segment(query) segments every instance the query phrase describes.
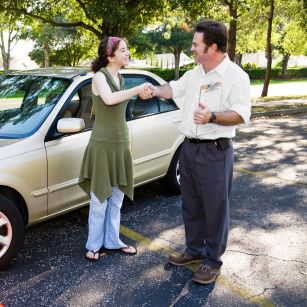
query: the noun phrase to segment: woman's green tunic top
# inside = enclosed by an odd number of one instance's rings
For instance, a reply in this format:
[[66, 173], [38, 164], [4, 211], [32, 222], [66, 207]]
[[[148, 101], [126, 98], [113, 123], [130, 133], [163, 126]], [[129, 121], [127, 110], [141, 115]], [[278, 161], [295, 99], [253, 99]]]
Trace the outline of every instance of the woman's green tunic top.
[[[131, 152], [130, 147], [129, 132], [125, 117], [125, 113], [128, 100], [119, 104], [110, 106], [105, 104], [99, 95], [97, 96], [93, 94], [93, 104], [95, 115], [95, 122], [91, 136], [83, 158], [79, 179], [79, 183], [83, 190], [89, 195], [92, 191], [101, 202], [102, 202], [112, 195], [112, 187], [116, 186], [131, 199], [133, 199], [133, 172]], [[99, 71], [105, 74], [107, 82], [113, 92], [124, 89], [124, 79], [120, 74], [120, 89], [115, 83], [112, 77], [105, 67]]]

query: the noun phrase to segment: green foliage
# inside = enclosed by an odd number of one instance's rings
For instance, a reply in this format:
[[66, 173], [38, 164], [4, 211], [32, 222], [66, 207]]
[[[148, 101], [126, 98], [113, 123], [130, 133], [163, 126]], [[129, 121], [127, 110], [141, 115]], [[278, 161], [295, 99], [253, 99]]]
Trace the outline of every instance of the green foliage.
[[45, 66], [46, 56], [46, 52], [48, 53], [49, 61], [49, 66], [78, 66], [82, 60], [90, 59], [96, 57], [96, 48], [92, 48], [98, 43], [95, 37], [91, 36], [87, 33], [83, 33], [74, 28], [62, 28], [45, 25], [42, 26], [34, 25], [32, 29], [29, 33], [29, 35], [35, 42], [34, 48], [29, 55], [31, 59], [41, 66]]
[[174, 76], [174, 69], [170, 69], [152, 68], [146, 68], [142, 70], [146, 70], [151, 72], [157, 75], [166, 81], [169, 81], [173, 80]]
[[251, 62], [247, 62], [249, 63], [242, 64], [242, 68], [245, 69], [253, 69], [257, 68], [257, 67], [256, 63]]
[[[20, 16], [25, 15], [37, 20], [57, 26], [68, 27], [72, 28], [76, 27], [80, 27], [94, 33], [100, 39], [105, 36], [119, 36], [128, 37], [135, 29], [146, 26], [156, 18], [162, 14], [166, 8], [167, 1], [139, 0], [115, 0], [117, 1], [101, 0], [43, 0], [39, 1], [35, 0], [20, 1], [12, 0], [1, 0], [0, 5], [0, 10], [14, 12]], [[57, 21], [57, 16], [63, 16], [66, 21]]]
[[196, 65], [196, 63], [195, 62], [181, 66], [181, 69], [193, 69]]
[[151, 54], [154, 48], [153, 44], [150, 37], [147, 32], [146, 32], [141, 29], [137, 29], [139, 30], [134, 31], [130, 37], [129, 38], [129, 47], [132, 57], [136, 56], [139, 57], [147, 57], [145, 56]]
[[[176, 59], [176, 67], [178, 71], [178, 59], [181, 52], [187, 52], [191, 45], [193, 25], [199, 20], [204, 18], [219, 20], [230, 25], [236, 22], [236, 40], [231, 44], [236, 44], [236, 52], [242, 54], [266, 49], [266, 39], [268, 10], [267, 1], [263, 0], [235, 0], [231, 1], [221, 0], [164, 0], [160, 1], [146, 0], [118, 0], [114, 1], [102, 0], [26, 0], [22, 1], [10, 0], [0, 0], [0, 10], [2, 14], [1, 26], [6, 22], [10, 13], [18, 21], [27, 19], [28, 23], [32, 25], [34, 20], [39, 21], [36, 38], [37, 46], [31, 55], [42, 64], [42, 45], [47, 41], [50, 45], [50, 58], [51, 64], [74, 65], [84, 58], [93, 58], [96, 51], [97, 44], [94, 38], [89, 39], [85, 32], [92, 33], [98, 38], [108, 35], [120, 35], [128, 38], [132, 56], [144, 57], [154, 52], [172, 52]], [[306, 8], [304, 0], [274, 0], [275, 12], [273, 24], [272, 43], [274, 54], [307, 54]], [[68, 35], [62, 35], [60, 30], [51, 29], [51, 33], [47, 28], [46, 24], [62, 26]], [[76, 31], [80, 36], [74, 40], [70, 33]], [[258, 71], [252, 74], [263, 74]], [[56, 35], [60, 38], [55, 42]], [[45, 26], [41, 27], [41, 21]]]
[[302, 54], [307, 55], [307, 33], [305, 28], [305, 30], [300, 27], [298, 22], [295, 22], [291, 21], [291, 23], [285, 25], [281, 31], [280, 36], [278, 43], [278, 48], [281, 54], [290, 53], [288, 54], [298, 55]]
[[[174, 74], [174, 69], [147, 68], [143, 70], [146, 70], [152, 72], [156, 74], [166, 81], [168, 82], [172, 80], [173, 80]], [[254, 69], [244, 69], [248, 74], [251, 80], [263, 80], [265, 77], [266, 68], [256, 68]], [[306, 78], [307, 78], [307, 67], [303, 68], [294, 68], [288, 69], [288, 75], [287, 75], [289, 79]], [[281, 69], [277, 68], [273, 68], [272, 71], [272, 79], [277, 79], [281, 78]], [[180, 69], [180, 77], [187, 71], [191, 69], [185, 68], [187, 69]]]
[[[150, 33], [151, 38], [152, 42], [156, 45], [156, 49], [161, 52], [170, 52], [174, 53], [179, 52], [186, 52], [190, 50], [193, 34], [190, 29], [184, 27], [188, 27], [186, 23], [181, 24], [176, 24], [168, 30], [167, 29], [168, 24], [162, 26]], [[165, 39], [165, 33], [169, 34]]]
[[[292, 78], [307, 78], [307, 67], [303, 68], [291, 68], [287, 70], [287, 78], [291, 79]], [[248, 74], [250, 78], [251, 79], [259, 79], [263, 80], [265, 77], [266, 69], [264, 68], [258, 68], [254, 69], [244, 69]], [[282, 69], [280, 68], [272, 68], [271, 73], [271, 78], [273, 79], [277, 79], [282, 77]]]
[[177, 10], [171, 12], [163, 18], [161, 26], [157, 27], [153, 32], [152, 30], [149, 34], [154, 45], [156, 53], [171, 53], [174, 55], [175, 73], [174, 78], [178, 80], [179, 74], [180, 55], [182, 52], [189, 53], [190, 48], [193, 37], [192, 28], [192, 24], [190, 20], [184, 16], [183, 12]]
[[[168, 82], [174, 79], [174, 69], [170, 69], [152, 68], [141, 68], [144, 70], [149, 71], [157, 75], [163, 79]], [[181, 69], [180, 68], [179, 73], [180, 78], [186, 71], [191, 70], [189, 69]]]
[[281, 60], [282, 61], [277, 61], [274, 66], [274, 68], [282, 68], [283, 61]]
[[23, 33], [27, 30], [25, 25], [24, 20], [18, 19], [12, 11], [7, 13], [0, 10], [0, 46], [2, 62], [5, 72], [9, 72], [11, 57], [11, 51], [14, 47], [19, 39], [22, 37]]

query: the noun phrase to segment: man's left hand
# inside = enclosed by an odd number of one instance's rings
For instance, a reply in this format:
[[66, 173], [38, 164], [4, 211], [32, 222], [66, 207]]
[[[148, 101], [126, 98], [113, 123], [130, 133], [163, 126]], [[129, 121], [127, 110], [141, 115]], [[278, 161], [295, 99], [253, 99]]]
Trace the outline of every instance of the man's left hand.
[[194, 113], [194, 123], [197, 124], [205, 124], [209, 123], [210, 118], [212, 114], [208, 107], [204, 104], [199, 103], [199, 107], [198, 108]]

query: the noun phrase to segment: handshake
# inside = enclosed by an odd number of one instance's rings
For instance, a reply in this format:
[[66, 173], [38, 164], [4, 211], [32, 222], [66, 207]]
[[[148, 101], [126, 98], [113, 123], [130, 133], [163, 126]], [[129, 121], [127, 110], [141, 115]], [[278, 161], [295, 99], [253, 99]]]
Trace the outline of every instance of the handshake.
[[138, 95], [141, 99], [146, 100], [144, 99], [149, 99], [155, 96], [156, 88], [155, 86], [150, 83], [145, 83], [141, 85], [140, 86], [140, 91]]

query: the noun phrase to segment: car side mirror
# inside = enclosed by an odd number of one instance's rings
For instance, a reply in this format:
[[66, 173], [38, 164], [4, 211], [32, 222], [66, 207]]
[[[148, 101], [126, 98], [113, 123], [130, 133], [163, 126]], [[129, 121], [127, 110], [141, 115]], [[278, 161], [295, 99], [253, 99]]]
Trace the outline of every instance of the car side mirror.
[[85, 123], [83, 119], [79, 118], [63, 118], [59, 120], [57, 124], [57, 131], [64, 134], [71, 133], [81, 132], [85, 127]]

